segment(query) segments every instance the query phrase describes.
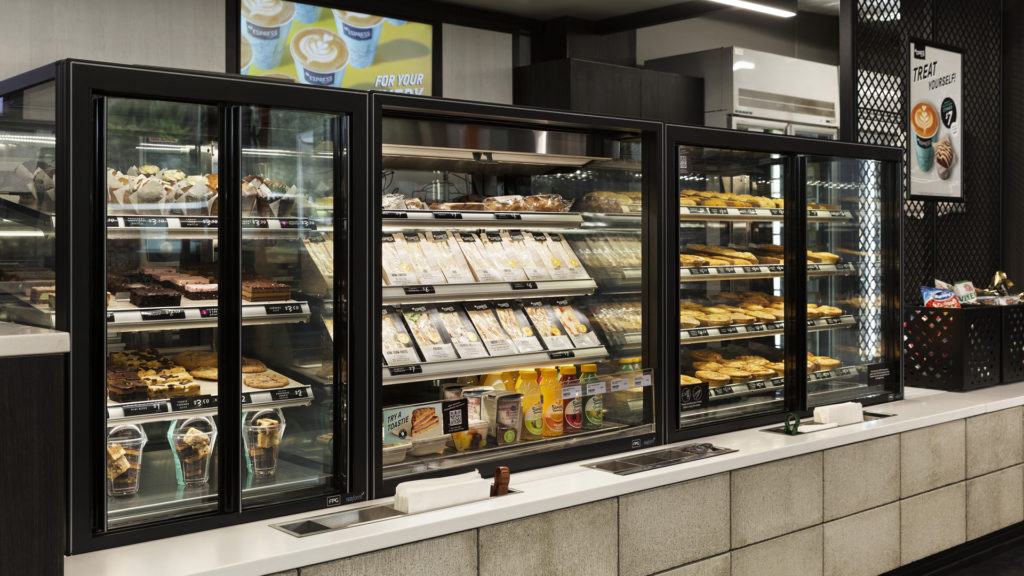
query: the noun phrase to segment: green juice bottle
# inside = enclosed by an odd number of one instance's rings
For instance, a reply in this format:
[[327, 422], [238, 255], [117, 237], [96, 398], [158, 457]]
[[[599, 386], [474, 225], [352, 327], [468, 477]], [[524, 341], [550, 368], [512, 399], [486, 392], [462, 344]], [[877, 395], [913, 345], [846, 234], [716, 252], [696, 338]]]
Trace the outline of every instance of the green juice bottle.
[[597, 394], [589, 395], [587, 389], [588, 384], [600, 381], [597, 375], [597, 368], [595, 364], [583, 364], [581, 367], [581, 375], [579, 379], [580, 384], [583, 390], [582, 407], [583, 409], [582, 430], [586, 431], [593, 430], [600, 430], [603, 426], [603, 394]]

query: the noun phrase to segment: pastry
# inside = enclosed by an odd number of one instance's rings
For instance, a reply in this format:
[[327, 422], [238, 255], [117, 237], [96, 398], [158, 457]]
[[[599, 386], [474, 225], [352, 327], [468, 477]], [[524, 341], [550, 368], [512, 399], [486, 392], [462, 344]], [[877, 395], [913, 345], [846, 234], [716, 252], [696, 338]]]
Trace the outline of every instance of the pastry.
[[937, 173], [941, 180], [945, 180], [949, 178], [952, 167], [955, 161], [955, 155], [949, 137], [939, 141], [934, 147], [935, 162], [937, 166]]
[[708, 259], [699, 255], [685, 254], [680, 254], [680, 265], [686, 267], [695, 267], [707, 265]]
[[701, 325], [700, 321], [693, 317], [681, 315], [679, 321], [680, 325], [680, 329], [690, 329], [699, 328]]
[[218, 370], [217, 366], [209, 366], [205, 367], [201, 367], [190, 370], [189, 372], [193, 377], [205, 380], [216, 381], [218, 380]]
[[748, 364], [744, 369], [750, 373], [754, 379], [762, 380], [771, 378], [775, 376], [776, 372], [772, 369], [760, 365]]
[[718, 373], [729, 377], [732, 383], [743, 383], [751, 380], [752, 376], [750, 372], [742, 369], [729, 367], [723, 367]]
[[823, 370], [829, 370], [837, 368], [841, 365], [840, 361], [829, 357], [823, 356], [815, 356], [812, 361], [819, 366]]
[[730, 324], [731, 320], [729, 314], [707, 314], [702, 317], [698, 318], [703, 326], [726, 326]]
[[251, 388], [264, 389], [271, 389], [284, 387], [289, 384], [289, 379], [278, 374], [270, 373], [259, 373], [257, 374], [251, 374], [244, 376], [243, 383]]
[[720, 370], [723, 366], [716, 362], [698, 362], [692, 362], [694, 368], [700, 370], [711, 371], [716, 372]]
[[219, 286], [215, 283], [208, 283], [204, 284], [188, 284], [180, 291], [186, 299], [193, 300], [216, 300], [219, 296]]
[[289, 285], [264, 279], [255, 279], [253, 280], [243, 280], [242, 285], [242, 298], [247, 301], [254, 302], [262, 302], [282, 300], [289, 300], [291, 296], [291, 291]]
[[147, 386], [138, 375], [137, 370], [131, 369], [116, 369], [107, 371], [107, 395], [109, 399], [118, 402], [129, 402], [145, 400], [148, 398], [148, 390]]
[[242, 360], [242, 373], [259, 373], [266, 372], [267, 368], [265, 364], [259, 360], [243, 357]]
[[176, 307], [180, 305], [181, 298], [181, 294], [173, 290], [154, 286], [147, 286], [149, 287], [135, 288], [130, 291], [130, 303], [141, 308], [160, 307]]
[[680, 385], [686, 385], [699, 384], [703, 381], [698, 378], [686, 375], [679, 375], [679, 381]]
[[839, 261], [839, 256], [828, 252], [817, 252], [807, 251], [808, 260], [813, 263], [819, 263], [832, 264]]
[[190, 371], [197, 368], [212, 367], [216, 367], [218, 362], [218, 356], [216, 352], [204, 350], [186, 350], [172, 357], [171, 360]]
[[774, 371], [777, 376], [781, 377], [785, 376], [785, 367], [784, 363], [780, 362], [776, 362], [774, 363], [770, 363], [766, 365], [765, 364], [766, 368], [769, 368]]
[[720, 362], [723, 358], [720, 353], [710, 350], [696, 350], [691, 352], [691, 358], [696, 361]]
[[710, 387], [716, 387], [726, 385], [731, 382], [731, 378], [724, 374], [718, 372], [697, 370], [695, 373], [695, 377], [704, 382], [708, 383]]
[[762, 365], [766, 365], [770, 363], [767, 359], [759, 356], [747, 355], [736, 356], [734, 359], [743, 361], [749, 364]]

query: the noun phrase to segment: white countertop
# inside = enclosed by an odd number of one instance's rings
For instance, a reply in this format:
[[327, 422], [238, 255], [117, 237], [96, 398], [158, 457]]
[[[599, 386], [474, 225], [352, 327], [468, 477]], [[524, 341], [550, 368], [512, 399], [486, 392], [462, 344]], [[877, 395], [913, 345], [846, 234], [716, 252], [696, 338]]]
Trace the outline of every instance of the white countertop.
[[70, 341], [68, 333], [49, 329], [5, 322], [0, 322], [0, 357], [26, 356], [69, 353], [70, 349]]
[[[377, 522], [298, 539], [272, 528], [268, 524], [309, 518], [368, 505], [363, 503], [235, 526], [65, 558], [66, 576], [91, 576], [122, 574], [144, 567], [147, 576], [178, 575], [242, 575], [265, 574], [328, 561], [604, 499], [777, 460], [1013, 407], [1024, 405], [1024, 382], [964, 393], [956, 393], [908, 388], [902, 401], [869, 407], [867, 411], [896, 414], [895, 416], [793, 437], [751, 429], [691, 440], [739, 450], [735, 453], [625, 476], [580, 467], [591, 460], [513, 474], [511, 486], [522, 493], [451, 508]], [[167, 550], [188, 550], [187, 554], [175, 554], [173, 562], [155, 562], [151, 559], [164, 556]], [[629, 453], [639, 454], [663, 447]]]

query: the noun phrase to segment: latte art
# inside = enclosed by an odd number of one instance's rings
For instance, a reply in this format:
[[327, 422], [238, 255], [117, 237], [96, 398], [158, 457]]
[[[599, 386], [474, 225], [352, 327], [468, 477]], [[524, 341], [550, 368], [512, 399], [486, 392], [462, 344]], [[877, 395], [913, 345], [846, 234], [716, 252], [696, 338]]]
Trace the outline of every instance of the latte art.
[[323, 34], [319, 36], [308, 35], [301, 39], [299, 43], [299, 50], [310, 62], [325, 63], [331, 62], [337, 58], [339, 50], [336, 42], [332, 42], [336, 38], [329, 34]]
[[924, 102], [919, 102], [914, 108], [911, 115], [913, 125], [918, 135], [926, 138], [932, 136], [938, 128], [938, 119], [934, 108], [930, 105]]
[[248, 11], [250, 15], [257, 16], [261, 16], [265, 18], [271, 18], [283, 11], [283, 5], [281, 0], [243, 0], [243, 5]]

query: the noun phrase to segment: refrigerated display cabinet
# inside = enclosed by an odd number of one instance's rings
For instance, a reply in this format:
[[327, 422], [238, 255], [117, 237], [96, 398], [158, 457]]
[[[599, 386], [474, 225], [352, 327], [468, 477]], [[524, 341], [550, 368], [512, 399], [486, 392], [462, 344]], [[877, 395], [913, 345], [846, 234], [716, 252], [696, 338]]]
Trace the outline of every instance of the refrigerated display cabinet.
[[26, 318], [71, 332], [68, 372], [68, 553], [76, 553], [349, 502], [366, 496], [364, 421], [352, 405], [366, 405], [360, 387], [349, 386], [349, 219], [353, 193], [366, 188], [366, 94], [283, 84], [240, 77], [63, 60], [2, 83], [0, 232], [19, 232], [25, 249], [5, 252], [2, 270], [4, 294], [0, 316]]
[[476, 468], [489, 475], [497, 463], [518, 470], [650, 445], [656, 440], [655, 399], [660, 388], [658, 287], [665, 253], [657, 244], [660, 210], [660, 124], [486, 104], [376, 94], [372, 96], [377, 244], [373, 248], [374, 309], [381, 313], [374, 336], [374, 426], [382, 440], [375, 448], [376, 495], [389, 494], [400, 481]]
[[787, 412], [805, 413], [814, 406], [849, 401], [871, 404], [902, 398], [899, 364], [899, 266], [900, 243], [899, 174], [900, 151], [896, 149], [786, 137], [671, 126], [666, 128], [666, 179], [678, 192], [677, 234], [679, 277], [678, 385], [668, 397], [673, 423], [669, 438], [683, 438], [777, 421]]

